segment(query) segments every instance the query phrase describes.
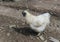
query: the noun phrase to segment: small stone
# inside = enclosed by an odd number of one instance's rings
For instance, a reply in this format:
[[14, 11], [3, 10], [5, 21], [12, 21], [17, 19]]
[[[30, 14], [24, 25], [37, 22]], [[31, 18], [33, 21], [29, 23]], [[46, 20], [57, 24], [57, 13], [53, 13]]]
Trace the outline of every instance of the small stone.
[[16, 27], [16, 25], [11, 25], [8, 27], [13, 28], [11, 27]]
[[1, 30], [0, 32], [4, 32], [6, 30]]
[[56, 7], [55, 5], [54, 9], [58, 8]]
[[25, 23], [22, 23], [22, 25], [25, 25]]
[[10, 36], [10, 33], [7, 33], [7, 36]]

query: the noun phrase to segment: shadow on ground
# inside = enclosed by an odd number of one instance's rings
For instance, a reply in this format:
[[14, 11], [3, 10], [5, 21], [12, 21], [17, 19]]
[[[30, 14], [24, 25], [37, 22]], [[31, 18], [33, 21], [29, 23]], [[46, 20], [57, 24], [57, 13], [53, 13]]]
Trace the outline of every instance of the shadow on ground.
[[12, 27], [14, 30], [15, 31], [24, 35], [29, 36], [29, 35], [36, 36], [38, 33], [31, 29], [29, 28], [31, 27], [26, 27], [20, 28]]

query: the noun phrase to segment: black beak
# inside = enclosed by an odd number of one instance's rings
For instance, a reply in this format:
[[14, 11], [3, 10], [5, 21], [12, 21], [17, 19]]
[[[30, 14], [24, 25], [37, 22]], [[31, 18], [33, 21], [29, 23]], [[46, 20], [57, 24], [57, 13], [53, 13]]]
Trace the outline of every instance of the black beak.
[[26, 12], [23, 11], [22, 14], [25, 18], [26, 15]]

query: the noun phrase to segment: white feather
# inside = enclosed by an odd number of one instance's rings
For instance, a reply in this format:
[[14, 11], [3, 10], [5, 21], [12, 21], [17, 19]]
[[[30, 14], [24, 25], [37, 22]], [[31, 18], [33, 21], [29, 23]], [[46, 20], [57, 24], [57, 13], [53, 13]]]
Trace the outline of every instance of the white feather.
[[46, 26], [50, 23], [50, 14], [49, 13], [45, 13], [38, 16], [35, 16], [31, 14], [27, 11], [23, 11], [26, 13], [26, 17], [25, 18], [27, 23], [30, 25], [31, 29], [35, 30], [36, 32], [40, 32], [44, 31]]

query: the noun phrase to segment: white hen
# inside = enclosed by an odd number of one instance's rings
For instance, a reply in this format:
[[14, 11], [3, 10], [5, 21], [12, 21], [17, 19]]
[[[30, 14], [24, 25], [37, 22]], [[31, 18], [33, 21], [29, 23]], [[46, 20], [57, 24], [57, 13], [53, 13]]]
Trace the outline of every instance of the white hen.
[[25, 11], [22, 12], [22, 14], [25, 18], [27, 23], [30, 25], [31, 29], [32, 29], [37, 32], [42, 33], [45, 29], [45, 28], [50, 22], [50, 16], [52, 16], [48, 13], [45, 13], [38, 16], [35, 16], [30, 13], [29, 12], [25, 10]]

